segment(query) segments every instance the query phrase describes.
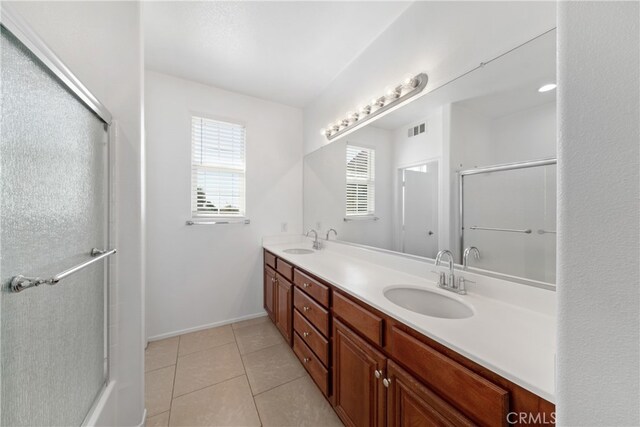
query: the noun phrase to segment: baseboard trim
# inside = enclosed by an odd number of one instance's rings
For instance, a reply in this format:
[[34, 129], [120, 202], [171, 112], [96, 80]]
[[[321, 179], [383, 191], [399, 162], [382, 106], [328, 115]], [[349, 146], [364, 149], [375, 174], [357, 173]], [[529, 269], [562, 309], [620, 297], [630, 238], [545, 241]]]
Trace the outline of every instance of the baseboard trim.
[[267, 315], [266, 310], [261, 312], [235, 318], [203, 325], [201, 325], [196, 327], [179, 330], [153, 336], [147, 338], [147, 343], [173, 337], [187, 333], [194, 332], [215, 327], [222, 326], [246, 320], [249, 320]]

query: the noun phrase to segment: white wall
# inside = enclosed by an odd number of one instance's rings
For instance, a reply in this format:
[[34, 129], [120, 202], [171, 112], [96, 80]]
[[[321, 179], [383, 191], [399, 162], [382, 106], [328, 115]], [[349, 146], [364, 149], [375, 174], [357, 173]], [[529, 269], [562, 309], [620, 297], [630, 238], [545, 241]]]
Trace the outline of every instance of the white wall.
[[[281, 233], [281, 223], [287, 223], [289, 233], [302, 233], [302, 114], [301, 110], [154, 72], [147, 70], [145, 79], [147, 150], [147, 337], [154, 339], [263, 313], [261, 237]], [[185, 226], [185, 221], [191, 218], [190, 196], [191, 174], [191, 112], [244, 122], [247, 130], [247, 216], [251, 221], [250, 225]]]
[[326, 139], [318, 132], [329, 124], [343, 118], [346, 112], [366, 103], [373, 97], [383, 94], [386, 87], [399, 83], [407, 76], [423, 71], [428, 73], [429, 81], [425, 93], [490, 59], [554, 27], [556, 19], [555, 2], [415, 2], [331, 83], [304, 111], [304, 130], [305, 154], [326, 144]]
[[639, 155], [640, 77], [639, 4], [635, 2], [561, 2], [559, 9], [559, 85], [559, 168], [558, 305], [557, 404], [559, 425], [640, 425], [640, 335], [639, 218]]
[[116, 184], [118, 193], [116, 217], [117, 225], [117, 271], [111, 309], [111, 379], [116, 381], [115, 404], [108, 402], [110, 410], [97, 419], [105, 425], [137, 425], [142, 423], [144, 404], [143, 369], [143, 272], [144, 260], [142, 250], [143, 220], [142, 187], [141, 179], [143, 146], [142, 139], [142, 52], [139, 4], [134, 2], [9, 2], [10, 6], [21, 15], [34, 30], [80, 80], [109, 110], [117, 124], [116, 152], [117, 160]]

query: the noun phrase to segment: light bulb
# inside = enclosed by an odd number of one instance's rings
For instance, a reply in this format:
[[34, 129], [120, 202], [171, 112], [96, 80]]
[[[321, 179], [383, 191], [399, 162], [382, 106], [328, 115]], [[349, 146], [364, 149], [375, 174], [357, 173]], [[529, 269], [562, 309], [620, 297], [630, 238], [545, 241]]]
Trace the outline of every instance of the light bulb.
[[543, 93], [543, 92], [547, 92], [555, 89], [558, 86], [554, 83], [550, 83], [542, 86], [538, 89], [538, 92]]

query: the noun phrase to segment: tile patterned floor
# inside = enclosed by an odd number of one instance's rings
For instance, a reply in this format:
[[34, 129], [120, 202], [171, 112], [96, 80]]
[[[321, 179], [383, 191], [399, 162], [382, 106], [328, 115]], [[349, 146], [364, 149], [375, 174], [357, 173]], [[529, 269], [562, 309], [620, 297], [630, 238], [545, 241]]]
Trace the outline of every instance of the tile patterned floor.
[[164, 426], [312, 426], [320, 427], [342, 426], [341, 422], [271, 321], [266, 316], [225, 326], [204, 330], [150, 343], [145, 354], [146, 383], [145, 388], [145, 397], [147, 412], [147, 427]]

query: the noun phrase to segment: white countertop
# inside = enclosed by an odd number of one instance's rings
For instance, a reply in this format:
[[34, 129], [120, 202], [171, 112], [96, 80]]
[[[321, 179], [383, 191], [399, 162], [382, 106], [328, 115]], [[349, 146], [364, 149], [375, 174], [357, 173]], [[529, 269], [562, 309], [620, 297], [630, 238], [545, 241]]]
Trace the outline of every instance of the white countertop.
[[[349, 294], [494, 372], [549, 401], [554, 403], [555, 389], [555, 292], [482, 276], [465, 273], [465, 277], [478, 281], [476, 285], [468, 286], [468, 295], [459, 295], [438, 288], [431, 272], [433, 266], [422, 261], [409, 261], [400, 257], [330, 242], [321, 250], [301, 255], [285, 253], [283, 249], [296, 248], [311, 248], [308, 239], [295, 238], [293, 242], [283, 243], [277, 239], [264, 238], [263, 245], [265, 249], [307, 271]], [[412, 312], [389, 301], [383, 294], [385, 289], [398, 284], [424, 288], [464, 302], [473, 308], [474, 315], [465, 319], [441, 319]], [[413, 273], [423, 269], [425, 274], [408, 274], [407, 270]]]

